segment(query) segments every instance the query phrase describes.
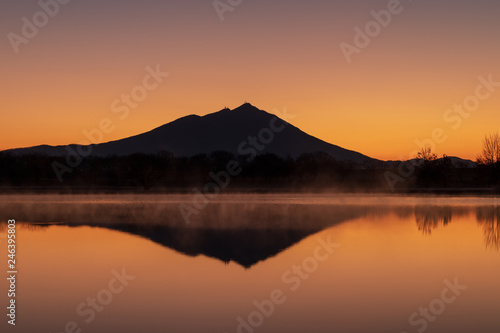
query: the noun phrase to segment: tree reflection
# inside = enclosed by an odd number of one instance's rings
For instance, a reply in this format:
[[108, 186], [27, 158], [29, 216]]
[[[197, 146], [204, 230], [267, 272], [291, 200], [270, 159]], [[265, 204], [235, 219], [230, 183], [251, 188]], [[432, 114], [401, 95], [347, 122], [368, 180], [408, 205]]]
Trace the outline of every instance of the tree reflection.
[[[434, 229], [438, 228], [440, 225], [445, 226], [451, 223], [453, 217], [457, 217], [467, 215], [475, 210], [465, 207], [458, 207], [448, 206], [444, 207], [430, 206], [417, 206], [414, 210], [415, 219], [419, 231], [420, 231], [425, 235], [430, 235]], [[491, 249], [500, 250], [500, 207], [496, 206], [483, 206], [475, 208], [476, 218], [478, 225], [482, 227], [484, 234], [484, 240], [486, 247]]]
[[500, 207], [496, 206], [497, 207], [492, 206], [488, 207], [478, 207], [476, 210], [476, 217], [479, 225], [482, 226], [484, 234], [486, 247], [494, 249], [499, 250], [500, 246], [500, 222], [499, 218], [500, 212]]
[[448, 225], [452, 219], [452, 207], [439, 207], [419, 206], [421, 207], [416, 207], [414, 212], [417, 226], [419, 231], [420, 231], [424, 234], [431, 234], [432, 230], [437, 228], [441, 224], [444, 226]]

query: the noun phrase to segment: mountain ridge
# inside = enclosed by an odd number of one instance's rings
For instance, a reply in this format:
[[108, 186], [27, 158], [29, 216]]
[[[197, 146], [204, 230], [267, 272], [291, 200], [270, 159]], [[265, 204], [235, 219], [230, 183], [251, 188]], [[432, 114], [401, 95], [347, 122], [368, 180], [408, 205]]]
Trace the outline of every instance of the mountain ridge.
[[[102, 143], [97, 143], [85, 146], [74, 144], [53, 146], [47, 145], [11, 149], [4, 151], [20, 155], [34, 153], [41, 153], [53, 156], [65, 156], [68, 152], [68, 147], [76, 148], [82, 146], [84, 151], [91, 146], [93, 156], [110, 156], [115, 155], [122, 156], [137, 153], [157, 153], [161, 151], [167, 151], [179, 157], [186, 157], [210, 153], [214, 151], [226, 151], [237, 154], [242, 154], [243, 144], [251, 138], [265, 139], [261, 132], [268, 134], [269, 143], [261, 142], [251, 148], [251, 143], [247, 142], [247, 152], [253, 149], [259, 154], [272, 153], [282, 157], [290, 156], [294, 158], [306, 153], [324, 152], [341, 161], [358, 162], [376, 160], [358, 152], [340, 147], [317, 138], [301, 130], [278, 116], [257, 108], [248, 102], [234, 109], [225, 108], [221, 110], [201, 116], [193, 114], [188, 115], [157, 127], [149, 131], [125, 138]], [[284, 130], [276, 131], [269, 138], [269, 127], [273, 121], [276, 129], [284, 126]], [[265, 149], [258, 149], [264, 145]]]

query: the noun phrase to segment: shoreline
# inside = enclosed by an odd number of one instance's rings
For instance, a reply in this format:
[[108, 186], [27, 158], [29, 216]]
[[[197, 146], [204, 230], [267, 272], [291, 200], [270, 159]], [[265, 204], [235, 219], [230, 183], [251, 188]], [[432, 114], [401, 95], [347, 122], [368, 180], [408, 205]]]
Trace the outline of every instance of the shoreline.
[[[220, 192], [221, 195], [226, 194], [247, 194], [251, 195], [266, 194], [309, 194], [368, 195], [416, 195], [457, 196], [469, 195], [486, 196], [500, 196], [500, 188], [416, 188], [400, 189], [393, 191], [382, 189], [357, 188], [353, 189], [337, 188], [277, 187], [236, 187], [234, 188], [227, 188]], [[112, 188], [113, 187], [88, 187], [84, 186], [74, 187], [46, 187], [25, 186], [21, 187], [0, 187], [0, 195], [15, 194], [56, 194], [67, 195], [76, 194], [80, 195], [85, 194], [146, 194], [156, 195], [160, 194], [169, 195], [192, 194], [194, 189], [199, 189], [200, 186], [181, 187], [171, 188], [152, 188], [146, 191], [140, 187]]]

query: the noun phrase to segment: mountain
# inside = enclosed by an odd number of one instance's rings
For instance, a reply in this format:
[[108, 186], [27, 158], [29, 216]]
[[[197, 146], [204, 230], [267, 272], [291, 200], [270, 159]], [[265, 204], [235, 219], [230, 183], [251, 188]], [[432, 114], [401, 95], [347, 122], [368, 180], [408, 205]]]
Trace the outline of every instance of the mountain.
[[[468, 159], [464, 159], [454, 156], [447, 156], [446, 159], [448, 159], [452, 167], [457, 168], [476, 168], [477, 166], [476, 162]], [[398, 168], [399, 164], [405, 161], [399, 160], [391, 160], [385, 161], [382, 165], [387, 168]], [[418, 165], [419, 163], [417, 159], [413, 158], [414, 159], [407, 160], [406, 162], [412, 163], [414, 165]], [[445, 163], [444, 157], [436, 158], [435, 162], [440, 163]]]
[[473, 168], [477, 167], [477, 166], [476, 162], [473, 161], [468, 159], [464, 159], [457, 157], [453, 156], [449, 156], [450, 161], [453, 167], [458, 168]]
[[[345, 149], [318, 139], [302, 131], [279, 117], [257, 108], [247, 102], [236, 109], [231, 110], [227, 108], [220, 111], [203, 116], [191, 115], [183, 117], [145, 133], [115, 141], [92, 145], [92, 155], [97, 156], [117, 155], [121, 156], [136, 153], [156, 153], [162, 151], [167, 151], [179, 157], [210, 153], [214, 151], [226, 151], [236, 154], [252, 156], [253, 152], [259, 154], [272, 153], [282, 157], [290, 156], [295, 158], [304, 153], [324, 152], [341, 161], [364, 162], [372, 159], [357, 152]], [[53, 156], [62, 156], [67, 155], [67, 148], [76, 149], [77, 145], [61, 146], [51, 146], [44, 145], [34, 147], [8, 150], [15, 154], [41, 153]], [[83, 145], [83, 151], [87, 151], [89, 147]], [[258, 142], [251, 142], [256, 138]]]
[[[211, 203], [200, 214], [193, 216], [189, 224], [184, 221], [176, 200], [157, 201], [153, 200], [120, 203], [96, 198], [96, 200], [66, 202], [63, 206], [59, 200], [23, 201], [0, 201], [0, 211], [3, 216], [14, 216], [24, 226], [28, 225], [32, 228], [44, 228], [52, 226], [104, 228], [142, 237], [186, 255], [193, 256], [204, 255], [227, 263], [231, 261], [248, 268], [280, 253], [306, 238], [331, 226], [358, 219], [367, 216], [384, 216], [390, 210], [389, 206], [382, 205], [378, 206], [356, 205], [355, 209], [348, 205], [322, 205], [250, 203], [240, 202]], [[407, 215], [413, 211], [412, 207], [397, 207]], [[0, 220], [0, 235], [7, 228]]]

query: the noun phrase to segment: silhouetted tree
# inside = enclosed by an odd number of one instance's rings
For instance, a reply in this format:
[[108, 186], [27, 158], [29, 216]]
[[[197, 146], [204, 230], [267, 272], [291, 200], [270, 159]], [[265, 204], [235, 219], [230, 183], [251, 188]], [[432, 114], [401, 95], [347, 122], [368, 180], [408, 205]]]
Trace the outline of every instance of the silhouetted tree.
[[144, 190], [148, 190], [158, 181], [161, 176], [158, 171], [156, 163], [157, 161], [155, 155], [144, 154], [140, 153], [136, 153], [126, 157], [126, 162], [128, 166], [130, 174], [130, 179], [137, 181], [143, 188]]
[[485, 136], [483, 140], [483, 144], [482, 151], [477, 157], [477, 163], [483, 165], [494, 165], [500, 161], [500, 137], [498, 133], [490, 134]]
[[427, 146], [423, 147], [418, 151], [416, 159], [417, 161], [417, 183], [419, 186], [428, 187], [432, 185], [435, 181], [437, 179], [436, 174], [436, 166], [437, 154], [433, 153], [430, 145], [425, 145]]
[[429, 163], [437, 159], [437, 155], [431, 151], [433, 150], [432, 149], [430, 145], [425, 145], [427, 146], [423, 147], [418, 151], [416, 159], [420, 162], [426, 164], [424, 163]]
[[483, 140], [483, 145], [481, 154], [478, 155], [476, 161], [480, 168], [486, 169], [489, 177], [488, 183], [496, 185], [499, 181], [500, 161], [500, 137], [498, 133], [490, 134], [485, 136]]

